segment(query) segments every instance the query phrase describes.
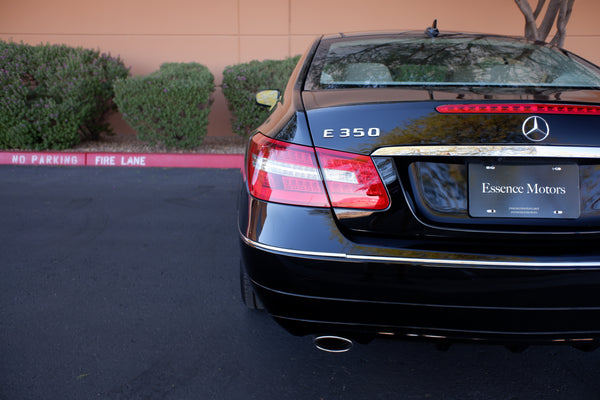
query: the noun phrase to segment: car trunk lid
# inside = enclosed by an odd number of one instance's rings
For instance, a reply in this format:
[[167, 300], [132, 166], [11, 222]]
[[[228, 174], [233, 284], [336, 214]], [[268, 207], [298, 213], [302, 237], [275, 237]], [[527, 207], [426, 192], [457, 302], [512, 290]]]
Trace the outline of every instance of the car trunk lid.
[[[303, 98], [313, 141], [316, 147], [372, 156], [390, 194], [391, 206], [383, 211], [362, 213], [355, 210], [335, 209], [338, 221], [348, 232], [389, 236], [471, 236], [483, 234], [527, 233], [540, 234], [600, 231], [600, 163], [596, 149], [600, 144], [598, 106], [600, 93], [592, 90], [554, 93], [554, 102], [538, 95], [513, 95], [500, 91], [485, 94], [391, 89], [345, 89], [336, 91], [305, 92]], [[488, 108], [477, 112], [450, 108], [449, 113], [440, 107], [472, 104], [523, 107], [497, 112]], [[557, 106], [592, 106], [579, 113], [565, 108], [545, 110], [528, 108], [531, 104]], [[481, 191], [518, 191], [522, 188], [535, 192], [527, 199], [518, 193], [494, 193], [494, 199]], [[559, 179], [557, 169], [565, 173]], [[544, 208], [550, 198], [549, 209]], [[560, 195], [568, 190], [568, 196]]]

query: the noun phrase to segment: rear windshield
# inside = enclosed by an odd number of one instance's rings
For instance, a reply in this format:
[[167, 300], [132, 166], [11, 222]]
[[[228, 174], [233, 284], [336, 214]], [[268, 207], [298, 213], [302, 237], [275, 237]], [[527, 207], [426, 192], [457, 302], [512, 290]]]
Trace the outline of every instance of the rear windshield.
[[600, 88], [600, 69], [568, 53], [553, 47], [516, 40], [484, 37], [463, 37], [440, 38], [384, 38], [351, 40], [347, 39], [323, 41], [313, 60], [305, 90], [332, 89], [346, 87], [433, 86], [490, 86], [513, 87], [551, 87]]

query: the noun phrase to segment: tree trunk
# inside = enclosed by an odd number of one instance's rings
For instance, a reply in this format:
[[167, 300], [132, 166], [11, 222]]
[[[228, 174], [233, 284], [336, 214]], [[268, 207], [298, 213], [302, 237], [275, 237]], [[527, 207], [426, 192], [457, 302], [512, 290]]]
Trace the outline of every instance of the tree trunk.
[[542, 12], [543, 9], [546, 4], [546, 0], [538, 0], [535, 10], [532, 9], [528, 0], [515, 0], [516, 5], [518, 6], [525, 19], [525, 37], [530, 40], [541, 41], [545, 42], [556, 20], [557, 31], [551, 43], [562, 48], [566, 35], [566, 26], [571, 16], [574, 0], [550, 0], [539, 26], [536, 21]]

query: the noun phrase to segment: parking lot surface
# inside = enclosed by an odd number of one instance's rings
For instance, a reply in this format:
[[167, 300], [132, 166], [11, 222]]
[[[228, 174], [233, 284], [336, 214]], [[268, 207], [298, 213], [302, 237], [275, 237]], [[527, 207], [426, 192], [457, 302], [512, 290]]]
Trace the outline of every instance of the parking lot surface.
[[236, 203], [240, 174], [238, 170], [194, 169], [0, 166], [0, 399], [316, 399], [600, 399], [600, 352], [586, 353], [567, 347], [532, 347], [517, 355], [499, 346], [455, 345], [443, 353], [427, 343], [376, 341], [368, 345], [355, 345], [351, 352], [339, 355], [320, 352], [312, 346], [310, 338], [290, 336], [263, 313], [246, 310], [239, 299]]

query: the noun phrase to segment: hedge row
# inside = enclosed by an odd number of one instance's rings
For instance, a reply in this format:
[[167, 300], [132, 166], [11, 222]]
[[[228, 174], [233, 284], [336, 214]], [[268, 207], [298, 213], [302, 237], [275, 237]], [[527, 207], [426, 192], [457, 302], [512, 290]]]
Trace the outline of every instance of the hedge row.
[[[124, 118], [137, 132], [140, 139], [153, 144], [162, 144], [168, 147], [193, 148], [200, 144], [207, 132], [208, 118], [214, 86], [214, 77], [205, 66], [195, 63], [180, 64], [170, 63], [162, 65], [158, 71], [147, 76], [116, 80], [115, 86], [115, 100]], [[260, 89], [284, 89], [291, 73], [300, 58], [295, 57], [282, 60], [255, 61], [226, 67], [223, 73], [223, 90], [233, 117], [232, 125], [234, 133], [246, 137], [267, 118], [270, 109], [256, 104], [255, 95]]]
[[300, 57], [298, 56], [281, 60], [253, 61], [226, 67], [223, 73], [223, 91], [233, 117], [232, 126], [234, 133], [245, 137], [265, 120], [270, 113], [269, 108], [255, 104], [255, 95], [258, 91], [266, 89], [277, 89], [283, 91], [292, 72]]
[[117, 80], [115, 84], [115, 100], [126, 121], [137, 131], [139, 139], [154, 145], [159, 144], [179, 148], [192, 148], [198, 146], [202, 141], [207, 131], [209, 113], [211, 101], [211, 95], [215, 88], [213, 76], [206, 66], [195, 63], [180, 64], [174, 63], [162, 64], [159, 70], [149, 75], [125, 79]]
[[0, 41], [0, 148], [41, 149], [63, 149], [71, 147], [83, 139], [96, 139], [100, 133], [109, 129], [104, 117], [106, 113], [113, 109], [113, 81], [118, 78], [126, 78], [128, 71], [119, 58], [115, 58], [97, 51], [60, 45], [45, 45], [33, 46]]
[[[66, 149], [84, 140], [96, 140], [102, 132], [111, 132], [105, 116], [117, 106], [124, 118], [137, 132], [140, 140], [169, 147], [192, 148], [200, 144], [206, 134], [212, 94], [215, 88], [213, 76], [205, 66], [195, 63], [164, 63], [158, 71], [146, 76], [131, 77], [121, 60], [93, 50], [57, 45], [41, 45], [35, 46], [0, 41], [0, 149]], [[282, 60], [255, 61], [226, 67], [223, 73], [223, 90], [233, 117], [232, 125], [234, 133], [245, 137], [266, 119], [270, 110], [255, 103], [255, 93], [263, 89], [283, 89], [299, 57]]]

